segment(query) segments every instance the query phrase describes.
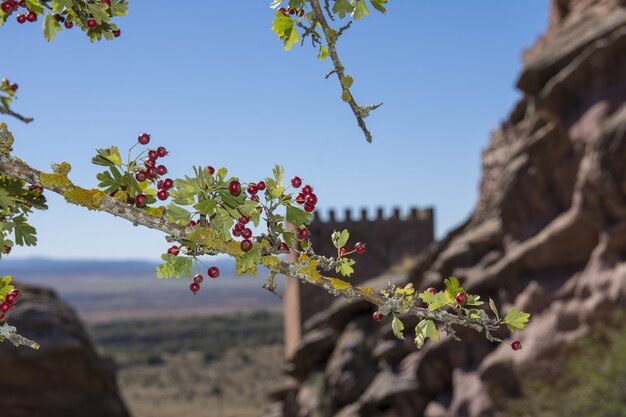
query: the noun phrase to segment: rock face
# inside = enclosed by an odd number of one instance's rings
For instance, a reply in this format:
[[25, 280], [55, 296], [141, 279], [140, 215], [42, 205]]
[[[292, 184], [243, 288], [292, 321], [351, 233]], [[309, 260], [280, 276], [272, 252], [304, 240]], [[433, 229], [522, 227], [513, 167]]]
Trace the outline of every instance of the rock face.
[[21, 334], [40, 343], [41, 348], [37, 351], [22, 347], [16, 348], [8, 343], [0, 343], [0, 416], [8, 417], [130, 417], [117, 390], [114, 363], [99, 357], [74, 311], [58, 299], [53, 291], [36, 287], [18, 285], [23, 294], [15, 309], [10, 312], [10, 324], [16, 326]]
[[519, 388], [516, 376], [539, 357], [551, 357], [587, 332], [613, 308], [626, 306], [626, 0], [553, 0], [551, 7], [551, 17], [547, 33], [524, 55], [524, 67], [517, 85], [524, 94], [504, 123], [493, 134], [483, 156], [483, 173], [478, 204], [468, 221], [422, 255], [417, 267], [409, 274], [393, 282], [412, 282], [419, 288], [440, 286], [445, 276], [456, 275], [469, 291], [494, 298], [505, 310], [515, 307], [533, 313], [531, 324], [519, 337], [525, 349], [514, 353], [507, 344], [493, 345], [474, 332], [462, 332], [463, 343], [445, 339], [416, 351], [410, 342], [394, 339], [388, 326], [366, 327], [372, 310], [369, 305], [338, 300], [331, 308], [311, 318], [303, 327], [311, 333], [332, 335], [337, 341], [330, 350], [327, 344], [320, 356], [313, 343], [302, 343], [295, 358], [311, 357], [316, 361], [292, 363], [293, 384], [273, 411], [284, 417], [451, 417], [456, 416], [483, 417], [503, 415], [496, 407], [495, 395], [515, 395]]

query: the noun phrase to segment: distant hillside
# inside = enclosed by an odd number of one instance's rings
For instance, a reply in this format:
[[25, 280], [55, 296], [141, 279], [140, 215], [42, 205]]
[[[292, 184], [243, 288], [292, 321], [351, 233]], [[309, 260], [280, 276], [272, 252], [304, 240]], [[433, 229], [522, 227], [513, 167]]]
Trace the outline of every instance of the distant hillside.
[[200, 272], [206, 277], [200, 291], [194, 296], [188, 289], [190, 281], [183, 279], [160, 280], [156, 278], [155, 269], [157, 263], [142, 261], [107, 261], [55, 260], [35, 258], [23, 260], [3, 259], [0, 265], [0, 275], [11, 274], [15, 280], [50, 287], [56, 290], [62, 298], [71, 304], [85, 321], [98, 322], [122, 319], [142, 319], [167, 316], [175, 317], [280, 308], [280, 299], [261, 288], [265, 278], [264, 274], [254, 277], [236, 277], [234, 269], [234, 261], [227, 259], [216, 259], [209, 264], [219, 267], [221, 272], [219, 279], [208, 279], [204, 267]]

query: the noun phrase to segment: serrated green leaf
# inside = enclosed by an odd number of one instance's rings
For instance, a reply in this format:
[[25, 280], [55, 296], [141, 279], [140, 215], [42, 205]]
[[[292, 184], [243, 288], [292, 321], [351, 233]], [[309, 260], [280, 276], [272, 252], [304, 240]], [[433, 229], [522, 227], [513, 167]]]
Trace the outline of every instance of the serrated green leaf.
[[199, 192], [200, 190], [196, 179], [185, 176], [185, 179], [174, 179], [174, 188], [169, 193], [175, 203], [181, 205], [191, 205], [195, 203], [195, 197]]
[[225, 209], [221, 207], [217, 207], [215, 216], [211, 220], [212, 233], [215, 235], [222, 236], [225, 238], [230, 238], [230, 228], [233, 223], [233, 219], [229, 213]]
[[404, 325], [400, 319], [398, 319], [394, 314], [394, 317], [392, 323], [392, 330], [395, 336], [399, 339], [404, 339], [403, 331], [404, 329]]
[[106, 10], [107, 10], [108, 6], [103, 3], [86, 3], [87, 8], [89, 12], [93, 17], [98, 25], [100, 25], [104, 22], [109, 21], [109, 16]]
[[494, 301], [490, 297], [489, 301], [489, 305], [491, 309], [494, 313], [497, 320], [499, 320], [499, 313], [496, 306]]
[[464, 291], [462, 287], [460, 287], [460, 284], [457, 278], [453, 277], [444, 280], [444, 283], [447, 289], [447, 292], [450, 298], [450, 300], [454, 300], [456, 296], [459, 292]]
[[167, 207], [167, 214], [166, 218], [171, 221], [181, 225], [187, 225], [191, 217], [191, 213], [187, 210], [179, 206], [174, 203], [170, 203]]
[[259, 245], [253, 245], [252, 249], [247, 252], [243, 252], [237, 259], [238, 264], [237, 269], [238, 274], [250, 274], [255, 275], [258, 271], [257, 266], [261, 261], [261, 253]]
[[436, 326], [433, 321], [425, 319], [420, 321], [415, 328], [416, 337], [415, 338], [415, 342], [417, 349], [421, 349], [425, 342], [426, 338], [429, 338], [433, 341], [438, 341], [440, 338], [440, 336]]
[[335, 0], [335, 4], [334, 4], [332, 9], [333, 13], [338, 14], [341, 19], [346, 18], [344, 17], [348, 14], [352, 14], [354, 8], [350, 3], [348, 0]]
[[100, 181], [98, 185], [105, 193], [110, 194], [120, 189], [121, 185], [121, 179], [122, 175], [114, 165], [109, 166], [109, 171], [105, 171], [96, 175], [96, 178]]
[[26, 5], [28, 9], [28, 10], [33, 11], [40, 15], [44, 13], [44, 8], [42, 4], [37, 0], [26, 0]]
[[516, 309], [511, 309], [504, 318], [503, 321], [508, 327], [512, 333], [518, 330], [522, 330], [525, 328], [531, 314], [520, 311]]
[[343, 257], [341, 258], [340, 258], [338, 263], [336, 267], [336, 272], [340, 273], [344, 276], [351, 276], [351, 275], [354, 271], [353, 267], [351, 266], [355, 264], [354, 260], [350, 258]]
[[37, 242], [36, 233], [36, 229], [32, 226], [26, 223], [26, 218], [21, 215], [14, 219], [15, 224], [14, 228], [16, 245], [24, 246], [22, 245], [31, 246], [35, 246]]
[[352, 0], [351, 4], [354, 8], [353, 13], [352, 11], [352, 16], [355, 20], [359, 20], [365, 17], [370, 15], [370, 13], [365, 0]]
[[419, 294], [420, 299], [427, 303], [429, 311], [434, 311], [438, 309], [443, 307], [448, 304], [448, 300], [444, 291], [440, 291], [434, 294], [427, 290]]
[[328, 56], [328, 50], [325, 45], [320, 44], [320, 48], [318, 53], [317, 56], [319, 60], [325, 60]]
[[240, 213], [244, 216], [250, 217], [256, 209], [258, 207], [258, 203], [252, 200], [245, 200], [242, 204], [237, 207]]
[[53, 40], [56, 35], [56, 32], [60, 32], [62, 30], [61, 26], [58, 21], [54, 18], [53, 14], [49, 13], [44, 17], [43, 28], [44, 38], [48, 41]]
[[175, 256], [171, 254], [162, 254], [161, 259], [165, 262], [162, 264], [157, 266], [156, 271], [158, 278], [164, 278], [168, 279], [173, 277], [178, 278], [184, 276], [187, 278], [191, 277], [192, 273], [192, 258], [184, 256]]
[[73, 0], [52, 0], [52, 8], [53, 12], [60, 12], [64, 10], [64, 9], [68, 9], [72, 8], [73, 4]]
[[339, 249], [340, 248], [346, 245], [349, 239], [349, 234], [348, 230], [344, 230], [340, 232], [335, 230], [331, 236], [331, 242], [332, 240], [334, 246]]
[[479, 295], [469, 295], [468, 293], [468, 301], [466, 302], [466, 306], [479, 306], [484, 304], [485, 303], [481, 300]]
[[286, 206], [286, 221], [298, 227], [309, 224], [311, 221], [312, 215], [309, 213], [299, 208], [291, 206]]
[[284, 15], [277, 10], [275, 14], [275, 19], [273, 22], [272, 29], [283, 42], [284, 49], [288, 51], [293, 45], [298, 43], [299, 39], [299, 35], [294, 21], [289, 17]]
[[127, 15], [128, 11], [128, 2], [125, 0], [117, 1], [113, 0], [109, 9], [111, 16], [123, 16]]
[[215, 212], [217, 205], [217, 201], [212, 199], [207, 199], [209, 200], [203, 200], [197, 203], [193, 206], [200, 214], [208, 216], [212, 216]]
[[371, 3], [373, 7], [377, 10], [382, 13], [386, 13], [386, 9], [383, 5], [387, 3], [387, 0], [370, 0]]
[[104, 166], [122, 166], [122, 162], [119, 150], [116, 146], [112, 146], [112, 147], [104, 149], [97, 149], [97, 155], [91, 159], [93, 164]]

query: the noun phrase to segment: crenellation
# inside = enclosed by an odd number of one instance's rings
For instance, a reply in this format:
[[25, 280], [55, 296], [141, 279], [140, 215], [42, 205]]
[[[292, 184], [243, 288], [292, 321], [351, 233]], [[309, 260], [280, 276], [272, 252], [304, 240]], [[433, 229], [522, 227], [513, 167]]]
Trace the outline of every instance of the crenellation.
[[344, 222], [348, 223], [349, 221], [351, 224], [352, 220], [352, 215], [351, 210], [352, 209], [348, 208], [346, 209], [345, 210], [345, 215]]
[[360, 211], [360, 217], [359, 221], [361, 222], [365, 222], [369, 221], [368, 216], [368, 212], [366, 208], [362, 208]]
[[384, 219], [384, 210], [382, 207], [378, 207], [376, 211], [376, 221], [383, 221]]
[[397, 221], [399, 221], [400, 220], [401, 212], [400, 208], [398, 207], [394, 207], [392, 216], [390, 220]]

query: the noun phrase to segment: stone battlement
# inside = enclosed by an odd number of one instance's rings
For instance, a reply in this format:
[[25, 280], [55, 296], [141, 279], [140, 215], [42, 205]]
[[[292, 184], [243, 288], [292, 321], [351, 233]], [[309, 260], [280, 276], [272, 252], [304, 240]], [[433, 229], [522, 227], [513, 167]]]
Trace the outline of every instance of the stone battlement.
[[374, 217], [370, 216], [368, 209], [360, 209], [358, 217], [353, 215], [353, 211], [349, 208], [344, 210], [342, 220], [338, 220], [335, 209], [330, 209], [325, 216], [320, 216], [319, 212], [314, 212], [314, 223], [361, 223], [365, 222], [370, 223], [377, 222], [400, 221], [406, 222], [423, 221], [432, 221], [433, 217], [433, 208], [422, 209], [412, 208], [403, 216], [400, 208], [394, 207], [391, 214], [385, 217], [384, 208], [377, 208]]

